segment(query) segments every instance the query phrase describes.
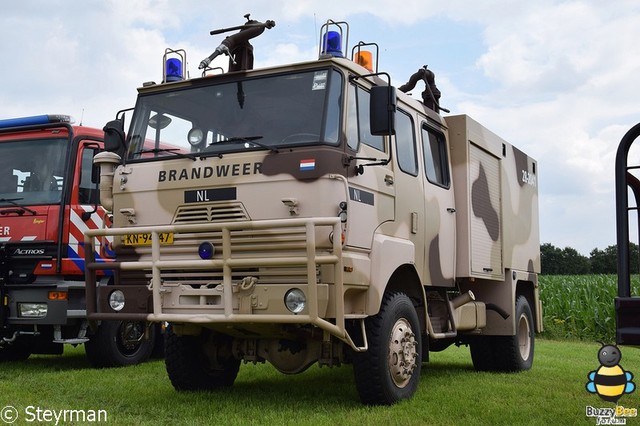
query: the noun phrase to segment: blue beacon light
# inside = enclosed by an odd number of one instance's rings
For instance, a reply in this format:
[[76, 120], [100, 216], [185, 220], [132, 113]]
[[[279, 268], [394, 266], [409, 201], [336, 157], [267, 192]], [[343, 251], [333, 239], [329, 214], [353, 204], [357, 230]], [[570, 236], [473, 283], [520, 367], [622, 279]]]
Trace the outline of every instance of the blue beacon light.
[[328, 31], [323, 38], [323, 44], [322, 53], [336, 57], [344, 57], [343, 53], [341, 50], [341, 36], [339, 32], [335, 31]]
[[201, 259], [205, 260], [210, 259], [212, 259], [215, 253], [215, 247], [209, 242], [204, 242], [199, 245], [198, 249], [198, 253]]
[[182, 62], [177, 58], [169, 58], [166, 62], [166, 81], [168, 82], [179, 81], [184, 79], [182, 72]]

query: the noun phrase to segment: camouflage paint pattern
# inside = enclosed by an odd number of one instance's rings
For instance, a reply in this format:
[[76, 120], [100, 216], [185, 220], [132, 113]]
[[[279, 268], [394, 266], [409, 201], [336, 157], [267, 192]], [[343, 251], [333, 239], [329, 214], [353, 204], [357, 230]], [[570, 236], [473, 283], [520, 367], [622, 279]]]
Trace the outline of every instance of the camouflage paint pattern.
[[[97, 305], [89, 307], [90, 319], [141, 318], [210, 327], [238, 336], [291, 337], [287, 324], [312, 324], [356, 348], [343, 325], [346, 319], [360, 319], [377, 313], [386, 288], [400, 289], [423, 303], [424, 311], [419, 313], [425, 329], [431, 330], [425, 290], [478, 287], [478, 321], [465, 329], [484, 326], [484, 303], [496, 303], [512, 312], [517, 284], [525, 281], [537, 299], [537, 274], [540, 268], [538, 228], [537, 163], [465, 115], [442, 118], [405, 94], [398, 93], [399, 105], [410, 113], [413, 122], [419, 173], [411, 177], [399, 169], [394, 145], [387, 139], [385, 153], [360, 143], [358, 153], [351, 152], [344, 140], [337, 146], [308, 147], [276, 152], [260, 151], [229, 153], [219, 157], [189, 159], [177, 158], [119, 166], [115, 172], [113, 188], [114, 229], [88, 232], [86, 236], [162, 233], [173, 233], [173, 244], [161, 244], [158, 236], [153, 245], [125, 246], [118, 237], [114, 244], [119, 257], [114, 266], [121, 269], [114, 286], [98, 288]], [[421, 129], [427, 127], [444, 136], [451, 161], [446, 163], [449, 184], [437, 187], [425, 179]], [[289, 312], [282, 301], [287, 290], [300, 287], [308, 296], [308, 306], [298, 315]], [[365, 70], [345, 59], [334, 58], [300, 65], [307, 68], [328, 62], [346, 74], [366, 74]], [[108, 294], [115, 288], [123, 290], [130, 303], [118, 314], [108, 307]], [[366, 163], [353, 157], [392, 158], [388, 164], [364, 167], [364, 173], [356, 173], [356, 165]], [[200, 260], [197, 246], [209, 240], [216, 249], [212, 260]], [[513, 326], [493, 320], [487, 313], [488, 328], [498, 334], [513, 332]], [[346, 223], [336, 220], [346, 202]], [[345, 84], [372, 85], [365, 78], [353, 83], [345, 78]], [[342, 135], [346, 134], [348, 115], [344, 112]], [[88, 273], [88, 287], [95, 286], [95, 277]], [[172, 90], [161, 86], [145, 90]], [[309, 170], [302, 168], [303, 162], [314, 166]], [[188, 80], [175, 87], [189, 86]]]

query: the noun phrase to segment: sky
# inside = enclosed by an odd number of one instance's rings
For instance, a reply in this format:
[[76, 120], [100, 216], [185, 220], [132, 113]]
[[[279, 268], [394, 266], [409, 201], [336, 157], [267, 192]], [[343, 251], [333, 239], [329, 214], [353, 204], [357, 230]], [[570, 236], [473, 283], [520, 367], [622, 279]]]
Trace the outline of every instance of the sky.
[[[178, 0], [25, 0], [3, 3], [0, 24], [0, 52], [3, 62], [0, 91], [0, 119], [41, 114], [68, 114], [84, 125], [102, 128], [120, 110], [132, 107], [142, 82], [162, 80], [162, 57], [166, 48], [186, 50], [189, 76], [199, 76], [198, 63], [212, 52], [228, 34], [211, 36], [209, 31], [243, 24], [247, 13], [257, 21], [274, 20], [277, 25], [254, 40], [255, 68], [317, 58], [320, 27], [329, 19], [349, 22], [349, 48], [359, 41], [379, 44], [379, 70], [390, 73], [393, 85], [400, 86], [424, 64], [434, 71], [442, 95], [440, 103], [454, 114], [467, 114], [538, 161], [541, 241], [562, 248], [571, 246], [587, 257], [593, 249], [615, 244], [614, 158], [619, 140], [640, 118], [640, 2], [633, 0], [606, 2], [599, 0], [476, 0], [370, 0], [362, 2], [331, 0], [210, 1]], [[226, 68], [227, 58], [220, 57], [211, 64]]]

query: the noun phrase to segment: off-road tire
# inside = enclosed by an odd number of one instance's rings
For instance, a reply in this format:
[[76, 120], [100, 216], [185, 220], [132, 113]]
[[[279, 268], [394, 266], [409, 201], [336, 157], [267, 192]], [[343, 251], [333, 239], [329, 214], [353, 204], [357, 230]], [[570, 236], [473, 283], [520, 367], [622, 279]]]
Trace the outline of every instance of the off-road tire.
[[232, 387], [239, 370], [240, 360], [234, 358], [231, 352], [232, 339], [227, 336], [216, 334], [206, 329], [198, 336], [185, 335], [181, 336], [175, 334], [170, 326], [165, 333], [166, 344], [165, 349], [165, 367], [172, 384], [177, 391], [190, 391], [213, 390]]
[[368, 343], [368, 351], [354, 354], [353, 365], [356, 388], [363, 403], [370, 405], [390, 405], [405, 399], [409, 399], [414, 395], [420, 378], [422, 354], [422, 342], [419, 321], [415, 308], [410, 299], [404, 293], [394, 292], [384, 295], [379, 313], [365, 320], [366, 332]]
[[155, 336], [154, 343], [150, 357], [152, 359], [163, 359], [165, 352], [165, 337], [166, 333], [162, 325], [158, 323], [156, 323], [151, 326], [155, 329]]
[[29, 358], [31, 354], [31, 352], [28, 348], [20, 346], [8, 346], [4, 348], [0, 348], [0, 362], [4, 362], [21, 361], [25, 360]]
[[117, 367], [138, 364], [148, 360], [153, 350], [156, 336], [156, 330], [153, 326], [149, 328], [149, 338], [145, 339], [142, 335], [141, 341], [135, 343], [127, 342], [125, 338], [125, 333], [132, 332], [139, 337], [144, 331], [147, 326], [145, 322], [139, 321], [102, 321], [97, 332], [91, 336], [89, 341], [85, 343], [85, 351], [89, 361], [92, 366], [98, 368], [104, 368]]
[[474, 339], [470, 344], [470, 350], [474, 368], [479, 371], [513, 372], [527, 370], [532, 367], [534, 355], [535, 337], [533, 317], [531, 308], [525, 296], [521, 295], [516, 298], [516, 332], [514, 336], [487, 336]]

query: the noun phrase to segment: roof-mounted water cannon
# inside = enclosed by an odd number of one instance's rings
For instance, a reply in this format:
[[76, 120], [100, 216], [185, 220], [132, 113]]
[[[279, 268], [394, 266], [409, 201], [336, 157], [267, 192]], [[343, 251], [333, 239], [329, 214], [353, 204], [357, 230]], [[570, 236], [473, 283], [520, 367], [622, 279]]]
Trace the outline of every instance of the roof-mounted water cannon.
[[321, 28], [320, 35], [320, 41], [318, 58], [322, 59], [334, 57], [344, 57], [344, 52], [348, 44], [349, 27], [347, 22], [342, 21], [338, 22], [329, 19]]
[[229, 56], [229, 72], [253, 69], [253, 47], [249, 42], [249, 40], [258, 36], [263, 33], [265, 29], [272, 29], [275, 25], [275, 21], [269, 19], [263, 23], [255, 20], [250, 20], [250, 13], [243, 16], [247, 19], [246, 23], [239, 26], [214, 30], [210, 31], [210, 35], [215, 35], [230, 31], [241, 30], [236, 34], [226, 37], [210, 56], [201, 61], [198, 69], [206, 69], [213, 59], [222, 54]]
[[407, 83], [397, 89], [405, 93], [413, 89], [418, 81], [422, 80], [425, 84], [425, 89], [422, 93], [423, 104], [437, 113], [442, 110], [448, 113], [450, 112], [449, 110], [440, 106], [439, 101], [441, 94], [435, 83], [435, 75], [432, 71], [427, 69], [427, 65], [425, 65], [412, 75]]
[[163, 57], [163, 83], [169, 82], [180, 81], [185, 79], [187, 75], [186, 64], [186, 51], [182, 49], [174, 50], [166, 47]]
[[[353, 47], [351, 57], [353, 61], [362, 66], [368, 70], [373, 73], [378, 73], [378, 68], [379, 46], [375, 43], [365, 43], [361, 41]], [[371, 46], [375, 47], [375, 70], [373, 64], [373, 55], [371, 51], [361, 49], [366, 46]]]

